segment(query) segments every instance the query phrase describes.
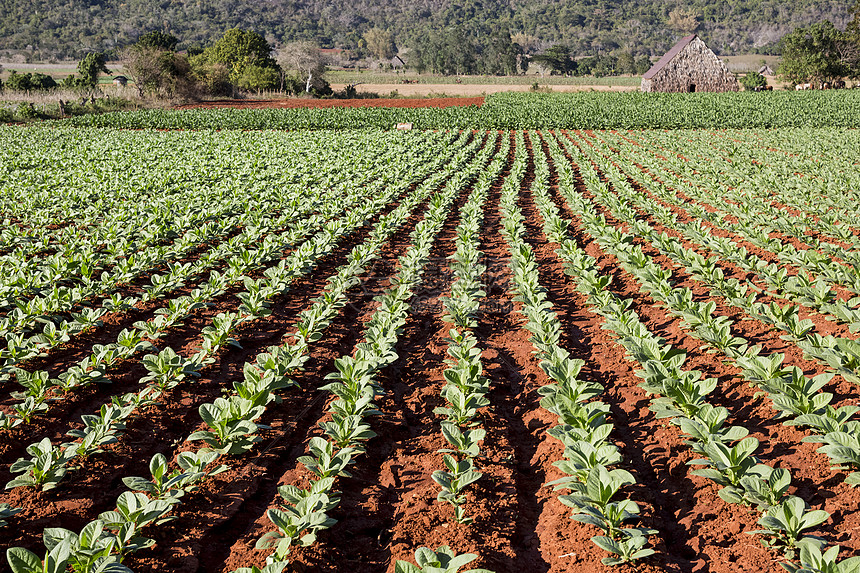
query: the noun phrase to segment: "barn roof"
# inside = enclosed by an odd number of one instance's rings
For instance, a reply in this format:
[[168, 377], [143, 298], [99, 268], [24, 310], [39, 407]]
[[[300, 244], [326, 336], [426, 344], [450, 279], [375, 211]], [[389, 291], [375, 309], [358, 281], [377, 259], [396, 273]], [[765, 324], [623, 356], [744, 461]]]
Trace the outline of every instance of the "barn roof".
[[643, 79], [650, 79], [660, 71], [664, 67], [679, 53], [696, 37], [696, 34], [691, 34], [683, 38], [643, 75]]

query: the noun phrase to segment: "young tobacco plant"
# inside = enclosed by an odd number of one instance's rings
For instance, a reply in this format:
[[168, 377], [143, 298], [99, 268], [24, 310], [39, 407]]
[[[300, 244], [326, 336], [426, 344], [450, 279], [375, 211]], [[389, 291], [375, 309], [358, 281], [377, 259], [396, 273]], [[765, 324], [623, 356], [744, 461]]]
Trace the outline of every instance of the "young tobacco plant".
[[174, 498], [154, 499], [143, 493], [126, 491], [119, 495], [115, 510], [104, 512], [99, 515], [99, 519], [104, 522], [106, 528], [113, 530], [118, 530], [129, 524], [139, 530], [153, 523], [158, 524], [165, 522], [168, 518], [164, 517], [178, 501]]
[[486, 434], [486, 430], [482, 429], [462, 430], [454, 423], [447, 421], [441, 421], [441, 427], [443, 435], [448, 442], [455, 449], [445, 448], [438, 450], [439, 453], [452, 453], [461, 455], [470, 458], [476, 458], [480, 453], [479, 442], [485, 438]]
[[22, 511], [22, 509], [18, 508], [12, 508], [9, 504], [5, 503], [0, 503], [0, 527], [6, 526], [7, 522], [6, 520]]
[[332, 478], [339, 476], [351, 476], [345, 469], [353, 462], [351, 458], [356, 448], [346, 447], [336, 450], [337, 445], [320, 437], [312, 437], [309, 446], [310, 456], [303, 456], [297, 459], [312, 473], [319, 479]]
[[860, 556], [850, 557], [838, 562], [839, 546], [833, 546], [822, 553], [820, 541], [810, 538], [805, 538], [798, 542], [799, 550], [799, 564], [788, 562], [783, 562], [779, 564], [790, 573], [855, 573], [860, 570]]
[[255, 566], [238, 568], [232, 573], [282, 573], [289, 563], [286, 561], [281, 561], [268, 564], [261, 568]]
[[66, 540], [45, 553], [44, 561], [37, 555], [26, 549], [17, 547], [7, 549], [6, 558], [13, 573], [66, 573], [71, 555], [70, 541]]
[[181, 497], [205, 477], [212, 476], [227, 470], [227, 466], [221, 465], [206, 469], [216, 461], [218, 454], [211, 450], [204, 449], [197, 452], [181, 452], [177, 458], [178, 468], [171, 471], [166, 457], [159, 453], [154, 455], [149, 464], [151, 479], [133, 476], [123, 478], [123, 482], [130, 490], [147, 494], [155, 499], [164, 499], [171, 503]]
[[755, 474], [746, 475], [740, 478], [739, 487], [727, 486], [720, 490], [719, 494], [721, 498], [730, 503], [755, 504], [760, 510], [765, 511], [780, 504], [791, 483], [791, 474], [786, 470], [781, 468], [771, 469], [762, 470]]
[[705, 465], [710, 467], [699, 470], [694, 470], [693, 474], [710, 479], [723, 486], [738, 486], [742, 477], [749, 474], [760, 476], [761, 472], [770, 471], [768, 467], [758, 463], [752, 453], [758, 448], [759, 442], [756, 438], [748, 436], [732, 446], [717, 441], [713, 441], [702, 444], [702, 451], [708, 457], [704, 459], [689, 460], [688, 465]]
[[267, 516], [278, 529], [267, 533], [256, 544], [256, 549], [276, 549], [268, 559], [271, 562], [286, 562], [292, 546], [302, 547], [310, 545], [315, 542], [318, 530], [330, 528], [336, 521], [325, 513], [338, 502], [329, 497], [324, 487], [319, 490], [311, 492], [297, 500], [295, 504], [288, 503], [284, 508], [272, 508], [267, 511]]
[[423, 546], [414, 552], [417, 565], [403, 560], [398, 560], [395, 566], [395, 573], [494, 573], [486, 569], [471, 569], [461, 572], [460, 568], [475, 560], [478, 556], [474, 554], [465, 554], [457, 555], [447, 546], [442, 546], [434, 550]]
[[45, 491], [55, 488], [67, 471], [67, 462], [75, 455], [74, 450], [52, 445], [50, 439], [46, 437], [41, 442], [29, 445], [25, 451], [33, 457], [29, 459], [19, 458], [10, 468], [10, 472], [24, 474], [6, 483], [6, 490], [22, 486], [40, 487]]
[[[620, 538], [615, 539], [604, 536], [596, 536], [591, 539], [595, 544], [617, 557], [605, 557], [601, 561], [604, 565], [613, 566], [629, 563], [635, 560], [653, 555], [656, 552], [650, 548], [642, 548], [647, 544], [648, 540], [645, 534], [637, 529], [622, 529]], [[650, 530], [654, 533], [657, 531]]]
[[255, 443], [262, 439], [258, 436], [254, 435], [258, 429], [266, 427], [253, 422], [265, 412], [264, 406], [256, 405], [251, 401], [235, 395], [226, 398], [216, 398], [214, 402], [201, 405], [199, 411], [201, 418], [212, 429], [193, 432], [186, 440], [191, 441], [202, 440], [217, 452], [230, 455], [242, 454], [252, 448]]
[[188, 375], [199, 377], [198, 371], [202, 365], [178, 355], [172, 348], [167, 347], [156, 355], [151, 354], [144, 357], [142, 362], [149, 374], [141, 379], [141, 383], [150, 385], [162, 392], [172, 389], [182, 381]]
[[442, 460], [447, 470], [437, 470], [433, 472], [432, 478], [442, 488], [437, 496], [437, 500], [447, 502], [453, 506], [455, 513], [455, 520], [460, 523], [468, 524], [474, 521], [465, 515], [465, 510], [462, 506], [466, 503], [466, 497], [461, 493], [468, 485], [480, 479], [482, 473], [475, 470], [471, 458], [460, 461], [447, 453]]
[[34, 553], [24, 548], [11, 548], [7, 550], [7, 559], [13, 573], [65, 573], [70, 570], [76, 573], [131, 573], [131, 569], [121, 564], [122, 555], [119, 551], [119, 539], [107, 531], [102, 520], [95, 520], [86, 525], [79, 534], [62, 528], [44, 528], [43, 540], [46, 550], [44, 560]]
[[[828, 455], [834, 463], [846, 465], [837, 469], [860, 468], [860, 433], [856, 429], [852, 434], [846, 431], [834, 431], [821, 436], [807, 436], [803, 441], [825, 443], [817, 451]], [[852, 486], [860, 484], [860, 471], [854, 471], [847, 476], [845, 482]]]
[[760, 534], [764, 536], [762, 543], [766, 545], [778, 545], [784, 547], [785, 554], [789, 559], [793, 558], [803, 531], [814, 527], [829, 519], [830, 514], [823, 510], [809, 510], [805, 501], [795, 496], [786, 496], [781, 503], [768, 509], [767, 513], [757, 522], [766, 528], [748, 533], [753, 534]]

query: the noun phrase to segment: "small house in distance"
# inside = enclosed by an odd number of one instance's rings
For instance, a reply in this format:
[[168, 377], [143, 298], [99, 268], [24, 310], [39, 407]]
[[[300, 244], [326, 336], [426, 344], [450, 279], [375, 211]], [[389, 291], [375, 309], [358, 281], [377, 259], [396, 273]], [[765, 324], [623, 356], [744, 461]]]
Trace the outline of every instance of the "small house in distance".
[[772, 69], [769, 65], [765, 64], [758, 71], [758, 73], [764, 76], [773, 76], [775, 75], [773, 70]]
[[122, 75], [118, 75], [114, 77], [112, 81], [114, 85], [122, 87], [126, 86], [128, 82], [128, 78], [126, 76]]
[[694, 92], [698, 91], [715, 92], [738, 91], [739, 87], [736, 79], [726, 66], [707, 46], [697, 35], [693, 34], [683, 38], [643, 75], [641, 86], [642, 92]]

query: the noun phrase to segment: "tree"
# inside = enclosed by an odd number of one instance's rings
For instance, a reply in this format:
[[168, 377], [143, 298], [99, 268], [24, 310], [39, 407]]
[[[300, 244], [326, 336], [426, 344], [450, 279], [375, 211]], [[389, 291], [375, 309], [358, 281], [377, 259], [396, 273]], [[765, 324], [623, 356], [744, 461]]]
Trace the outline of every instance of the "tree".
[[326, 63], [320, 48], [312, 42], [304, 41], [287, 43], [279, 52], [278, 61], [284, 73], [288, 71], [296, 72], [305, 85], [305, 93], [310, 93], [313, 88], [323, 89], [328, 85], [324, 77], [326, 69]]
[[860, 77], [860, 0], [859, 0], [850, 11], [853, 17], [847, 26], [840, 46], [843, 60], [847, 67], [846, 75], [853, 78]]
[[[134, 82], [140, 98], [147, 94], [159, 94], [170, 97], [175, 95], [188, 96], [192, 94], [194, 89], [190, 66], [186, 57], [162, 46], [166, 45], [140, 41], [121, 50], [119, 56], [126, 73]], [[176, 43], [168, 43], [167, 45], [176, 45]]]
[[854, 41], [860, 40], [860, 0], [858, 0], [855, 4], [848, 12], [852, 15], [852, 19], [848, 24], [846, 28], [846, 32]]
[[[189, 61], [195, 75], [215, 93], [223, 93], [231, 86], [239, 86], [240, 80], [246, 89], [265, 89], [265, 86], [252, 84], [252, 78], [262, 78], [261, 74], [254, 72], [247, 74], [245, 69], [252, 65], [258, 68], [270, 68], [279, 74], [279, 66], [271, 56], [271, 47], [264, 37], [254, 32], [237, 29], [230, 29], [214, 45], [204, 49], [202, 53], [191, 57]], [[223, 77], [226, 69], [226, 78]]]
[[170, 34], [160, 31], [152, 31], [139, 37], [136, 43], [121, 50], [119, 54], [126, 73], [135, 83], [139, 96], [143, 97], [147, 93], [158, 94], [170, 97], [175, 95], [190, 96], [195, 91], [188, 60], [185, 56], [174, 52], [180, 40]]
[[753, 71], [748, 73], [741, 78], [740, 82], [745, 91], [754, 91], [758, 88], [762, 88], [767, 85], [767, 81], [765, 77], [757, 71]]
[[265, 67], [252, 64], [245, 67], [242, 74], [237, 81], [237, 86], [243, 89], [260, 91], [265, 90], [274, 90], [278, 89], [280, 81], [280, 71], [272, 67]]
[[513, 42], [509, 33], [505, 31], [496, 33], [487, 38], [482, 50], [481, 57], [479, 61], [481, 73], [499, 75], [516, 75], [518, 71], [518, 63], [522, 58], [522, 48]]
[[138, 39], [135, 45], [141, 48], [149, 48], [158, 49], [166, 51], [175, 51], [179, 41], [176, 37], [168, 33], [157, 30], [141, 35]]
[[699, 17], [695, 12], [683, 9], [671, 10], [669, 14], [669, 26], [674, 29], [686, 35], [692, 34], [696, 32], [700, 26]]
[[641, 55], [635, 59], [635, 74], [639, 75], [643, 75], [652, 67], [652, 63], [650, 59], [647, 55]]
[[225, 64], [217, 62], [212, 62], [203, 57], [203, 54], [199, 54], [188, 59], [191, 69], [192, 77], [202, 86], [204, 90], [211, 94], [231, 94], [233, 87], [230, 78], [230, 68]]
[[162, 58], [166, 51], [155, 48], [146, 47], [135, 44], [120, 50], [119, 57], [126, 74], [134, 83], [140, 97], [159, 89], [164, 73], [162, 62]]
[[436, 73], [448, 75], [455, 74], [466, 74], [475, 72], [477, 68], [477, 63], [475, 55], [480, 51], [469, 35], [460, 27], [450, 27], [441, 32], [433, 32], [421, 38], [414, 44], [410, 53], [410, 64], [420, 72], [427, 70]]
[[531, 61], [536, 63], [550, 70], [552, 74], [566, 75], [572, 70], [574, 63], [570, 55], [570, 51], [567, 46], [559, 45], [554, 45], [543, 53], [532, 57]]
[[393, 34], [389, 31], [374, 27], [367, 31], [362, 37], [366, 44], [368, 51], [375, 57], [380, 60], [387, 60], [393, 58], [397, 51], [393, 38]]
[[821, 84], [845, 77], [850, 70], [843, 56], [844, 45], [849, 41], [846, 35], [835, 28], [831, 22], [825, 21], [802, 28], [797, 28], [780, 40], [782, 48], [782, 60], [778, 73], [786, 80], [794, 84], [809, 83]]
[[78, 64], [77, 69], [80, 76], [78, 80], [79, 85], [87, 87], [95, 87], [98, 83], [98, 78], [101, 73], [110, 73], [110, 71], [106, 66], [106, 61], [103, 53], [87, 53], [84, 57]]
[[530, 55], [539, 51], [542, 43], [542, 40], [536, 36], [521, 32], [519, 32], [511, 35], [511, 41], [522, 49], [524, 54]]
[[635, 58], [630, 50], [624, 50], [618, 54], [615, 69], [618, 74], [628, 74], [632, 75], [636, 73], [636, 69]]

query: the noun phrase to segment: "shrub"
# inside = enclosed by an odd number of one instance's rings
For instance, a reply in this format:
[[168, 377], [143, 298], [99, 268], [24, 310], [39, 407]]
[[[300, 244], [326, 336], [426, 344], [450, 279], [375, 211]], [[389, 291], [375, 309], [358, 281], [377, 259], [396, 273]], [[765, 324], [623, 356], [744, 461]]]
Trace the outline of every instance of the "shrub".
[[767, 84], [767, 80], [763, 75], [756, 71], [747, 74], [739, 81], [746, 91], [753, 91], [757, 88], [765, 87]]
[[41, 114], [37, 111], [32, 103], [23, 102], [18, 105], [17, 111], [17, 115], [24, 119], [37, 119], [41, 117]]
[[246, 66], [237, 80], [237, 86], [242, 89], [257, 91], [270, 90], [277, 89], [279, 84], [280, 76], [279, 72], [276, 68], [260, 66], [255, 64], [250, 64]]
[[45, 90], [53, 88], [58, 85], [51, 76], [39, 73], [19, 73], [12, 71], [6, 83], [7, 89], [18, 91], [30, 91]]

